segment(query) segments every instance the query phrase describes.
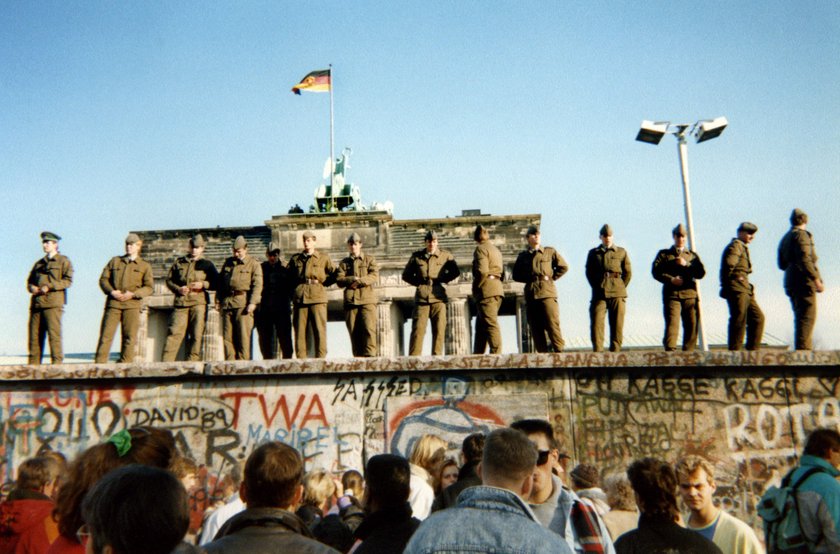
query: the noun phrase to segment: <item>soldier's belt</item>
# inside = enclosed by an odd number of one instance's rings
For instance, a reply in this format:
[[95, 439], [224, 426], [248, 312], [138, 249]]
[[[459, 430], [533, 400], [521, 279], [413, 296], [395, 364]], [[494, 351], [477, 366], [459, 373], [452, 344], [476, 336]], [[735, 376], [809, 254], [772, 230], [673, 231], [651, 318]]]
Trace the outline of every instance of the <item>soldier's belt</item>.
[[241, 296], [246, 295], [248, 291], [232, 291], [232, 296]]
[[536, 282], [543, 281], [548, 281], [550, 280], [549, 276], [541, 275], [543, 276], [534, 276], [533, 280]]
[[491, 280], [500, 279], [500, 276], [493, 275], [489, 275], [487, 278]]
[[320, 280], [316, 278], [307, 278], [305, 282], [307, 283], [305, 284], [320, 284]]
[[605, 275], [611, 277], [615, 278], [619, 278], [623, 275], [619, 272], [606, 272]]

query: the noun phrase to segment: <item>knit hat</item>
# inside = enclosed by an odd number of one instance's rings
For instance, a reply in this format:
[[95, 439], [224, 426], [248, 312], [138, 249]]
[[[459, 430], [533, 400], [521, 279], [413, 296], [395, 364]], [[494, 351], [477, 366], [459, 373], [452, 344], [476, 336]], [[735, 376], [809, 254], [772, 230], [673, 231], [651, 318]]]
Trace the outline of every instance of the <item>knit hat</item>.
[[594, 465], [588, 464], [579, 464], [569, 474], [574, 484], [581, 488], [594, 488], [600, 486], [600, 477], [598, 469]]

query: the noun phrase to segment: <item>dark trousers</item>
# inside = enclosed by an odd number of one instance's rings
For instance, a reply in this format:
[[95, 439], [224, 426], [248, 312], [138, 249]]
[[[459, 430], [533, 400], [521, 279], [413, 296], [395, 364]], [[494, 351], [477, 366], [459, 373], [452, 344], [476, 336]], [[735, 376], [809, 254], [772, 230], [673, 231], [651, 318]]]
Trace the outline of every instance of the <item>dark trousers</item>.
[[795, 334], [795, 350], [813, 350], [812, 336], [816, 321], [817, 313], [817, 298], [815, 294], [808, 296], [790, 296], [794, 314]]
[[292, 322], [291, 309], [271, 308], [261, 305], [256, 314], [255, 319], [260, 349], [263, 359], [278, 359], [278, 342], [279, 344], [279, 352], [284, 359], [293, 358]]
[[140, 323], [140, 308], [133, 308], [123, 309], [112, 307], [106, 307], [104, 312], [100, 330], [100, 336], [96, 351], [95, 358], [95, 363], [107, 363], [112, 342], [118, 325], [121, 327], [121, 353], [118, 363], [129, 363], [133, 361], [137, 352], [137, 339]]
[[446, 302], [437, 302], [432, 304], [415, 304], [412, 316], [412, 327], [409, 346], [409, 356], [420, 356], [422, 352], [422, 348], [427, 324], [430, 319], [432, 324], [432, 355], [442, 355], [444, 350], [444, 344], [446, 324]]
[[748, 293], [738, 293], [730, 292], [727, 298], [730, 314], [728, 329], [728, 349], [732, 351], [739, 351], [744, 345], [744, 339], [746, 334], [746, 350], [757, 350], [761, 342], [765, 322], [765, 318], [753, 295]]
[[683, 351], [693, 351], [696, 347], [698, 335], [697, 318], [697, 298], [664, 298], [665, 333], [663, 341], [663, 345], [666, 351], [675, 351], [681, 321], [683, 329]]
[[590, 305], [590, 334], [594, 352], [603, 351], [604, 338], [605, 316], [608, 316], [610, 331], [610, 343], [609, 350], [613, 352], [620, 352], [623, 339], [623, 325], [626, 307], [626, 298], [610, 298], [606, 299], [592, 299]]
[[175, 307], [170, 316], [169, 328], [163, 351], [162, 361], [174, 361], [185, 337], [187, 337], [187, 343], [185, 360], [190, 361], [199, 361], [201, 357], [201, 349], [206, 319], [206, 305], [201, 305], [182, 307]]
[[528, 300], [526, 306], [528, 323], [536, 352], [548, 352], [549, 341], [554, 352], [562, 352], [564, 345], [560, 327], [558, 302], [556, 298], [545, 298]]
[[63, 353], [61, 337], [61, 320], [63, 312], [63, 307], [54, 308], [34, 309], [30, 311], [29, 324], [29, 356], [28, 363], [32, 365], [41, 364], [43, 352], [48, 337], [52, 364], [57, 364], [63, 362]]
[[345, 322], [350, 336], [353, 355], [357, 357], [373, 357], [377, 355], [377, 304], [354, 305], [344, 304], [345, 316]]
[[498, 322], [498, 313], [502, 303], [503, 297], [499, 296], [495, 296], [486, 298], [477, 303], [477, 310], [475, 330], [475, 337], [473, 354], [484, 354], [487, 347], [489, 344], [489, 353], [494, 354], [501, 353], [502, 343], [501, 331]]

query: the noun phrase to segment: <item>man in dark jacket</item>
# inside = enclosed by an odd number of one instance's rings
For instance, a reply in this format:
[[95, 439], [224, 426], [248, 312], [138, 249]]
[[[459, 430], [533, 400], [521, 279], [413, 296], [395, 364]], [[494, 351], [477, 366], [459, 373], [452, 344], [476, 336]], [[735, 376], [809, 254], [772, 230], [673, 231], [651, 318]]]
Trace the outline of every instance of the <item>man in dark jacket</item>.
[[824, 285], [817, 264], [818, 257], [816, 253], [812, 234], [806, 230], [808, 215], [797, 207], [790, 216], [791, 228], [781, 241], [778, 250], [778, 267], [784, 271], [784, 288], [791, 301], [795, 323], [795, 350], [809, 350], [813, 349], [812, 336], [816, 320], [817, 310], [816, 294], [824, 292]]
[[466, 437], [462, 443], [462, 455], [464, 463], [459, 472], [457, 481], [440, 492], [437, 496], [432, 506], [432, 512], [456, 506], [458, 495], [467, 488], [483, 484], [477, 473], [477, 466], [481, 461], [484, 449], [485, 435], [481, 433], [474, 433]]
[[355, 531], [357, 542], [352, 552], [356, 554], [391, 553], [402, 552], [411, 537], [421, 522], [412, 516], [412, 511], [408, 502], [411, 474], [408, 461], [403, 457], [391, 454], [382, 454], [371, 457], [366, 468], [365, 504], [368, 515]]
[[653, 263], [652, 270], [653, 277], [663, 284], [663, 302], [665, 325], [663, 344], [666, 351], [675, 351], [681, 319], [683, 328], [683, 351], [693, 351], [696, 347], [698, 335], [698, 317], [699, 311], [697, 286], [696, 281], [705, 277], [705, 269], [698, 255], [693, 251], [686, 247], [687, 228], [682, 224], [678, 224], [672, 231], [674, 246], [659, 251]]
[[246, 509], [226, 522], [218, 532], [214, 541], [203, 546], [208, 554], [265, 554], [279, 552], [293, 552], [307, 554], [322, 554], [338, 552], [327, 546], [315, 541], [304, 523], [293, 513], [302, 496], [303, 460], [294, 448], [276, 441], [261, 444], [247, 459], [244, 472], [244, 480], [240, 488], [240, 494], [246, 505]]
[[763, 333], [765, 318], [755, 299], [754, 288], [748, 279], [752, 269], [748, 245], [752, 242], [758, 227], [750, 222], [742, 222], [738, 228], [737, 237], [732, 239], [722, 255], [720, 273], [721, 297], [727, 300], [730, 313], [728, 329], [728, 350], [738, 351], [743, 347], [745, 334], [747, 338], [746, 350], [755, 350], [759, 348]]

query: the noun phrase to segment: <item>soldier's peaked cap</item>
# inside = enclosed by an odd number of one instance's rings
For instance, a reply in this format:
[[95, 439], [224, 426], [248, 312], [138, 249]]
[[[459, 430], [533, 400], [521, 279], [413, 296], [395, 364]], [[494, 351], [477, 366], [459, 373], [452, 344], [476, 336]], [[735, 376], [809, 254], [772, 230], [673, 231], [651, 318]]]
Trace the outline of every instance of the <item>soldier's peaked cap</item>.
[[302, 236], [304, 239], [311, 238], [316, 238], [316, 237], [315, 233], [311, 230], [308, 229], [303, 232]]
[[430, 230], [426, 232], [424, 240], [427, 241], [438, 239], [438, 233], [434, 230]]
[[200, 234], [196, 234], [190, 238], [190, 243], [195, 247], [204, 247], [206, 243], [204, 237]]
[[362, 241], [361, 237], [358, 233], [354, 232], [348, 236], [347, 241], [348, 244], [353, 243], [361, 243]]
[[756, 225], [750, 222], [742, 222], [739, 226], [737, 232], [745, 232], [749, 234], [754, 234], [757, 232], [758, 228]]
[[601, 227], [600, 232], [600, 236], [613, 236], [613, 231], [612, 227], [608, 224], [605, 224]]
[[135, 233], [130, 233], [126, 236], [125, 243], [128, 244], [133, 244], [139, 242], [141, 242], [141, 238]]
[[677, 235], [684, 236], [687, 234], [687, 230], [684, 224], [680, 223], [672, 230], [672, 234], [676, 236]]
[[47, 231], [43, 231], [40, 235], [42, 241], [57, 241], [61, 240], [61, 237], [56, 234], [52, 232]]
[[527, 229], [526, 236], [539, 234], [539, 228], [535, 225], [530, 225]]
[[243, 235], [238, 235], [234, 241], [233, 246], [234, 249], [243, 249], [247, 248], [247, 242]]
[[268, 243], [267, 252], [269, 254], [280, 253], [281, 249], [278, 243], [272, 241]]

